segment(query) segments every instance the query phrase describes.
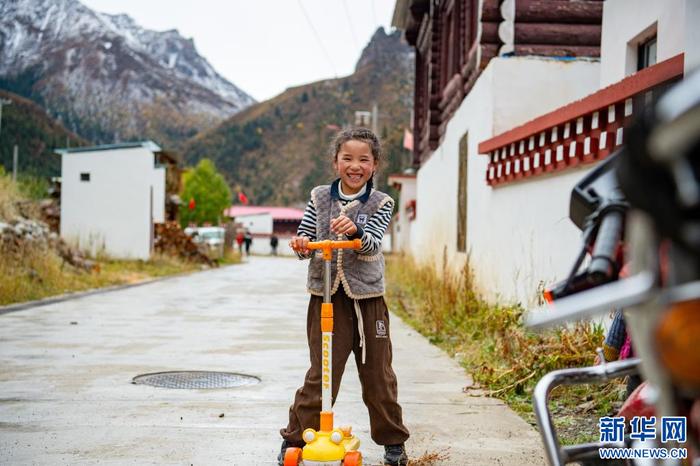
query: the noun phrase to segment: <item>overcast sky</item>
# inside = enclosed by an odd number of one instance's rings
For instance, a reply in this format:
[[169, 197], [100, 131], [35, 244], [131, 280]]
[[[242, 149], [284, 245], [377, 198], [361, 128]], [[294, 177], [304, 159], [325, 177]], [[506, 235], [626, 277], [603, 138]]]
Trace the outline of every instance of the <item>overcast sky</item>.
[[80, 0], [95, 11], [113, 14], [126, 13], [142, 27], [159, 31], [177, 29], [185, 38], [193, 38], [198, 52], [206, 58], [219, 73], [259, 101], [273, 97], [289, 87], [328, 78], [350, 74], [364, 47], [378, 26], [384, 26], [389, 31], [395, 0]]

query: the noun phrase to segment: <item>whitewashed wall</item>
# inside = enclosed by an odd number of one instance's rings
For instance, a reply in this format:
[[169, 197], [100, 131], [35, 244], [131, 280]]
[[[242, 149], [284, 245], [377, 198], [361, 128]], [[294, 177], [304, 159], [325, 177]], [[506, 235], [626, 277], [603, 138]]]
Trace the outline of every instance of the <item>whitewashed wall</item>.
[[416, 182], [415, 178], [400, 178], [401, 187], [398, 202], [395, 208], [395, 214], [399, 213], [397, 222], [395, 215], [392, 231], [392, 252], [409, 252], [411, 240], [411, 230], [413, 222], [409, 217], [406, 207], [409, 201], [416, 199]]
[[[271, 253], [270, 241], [269, 236], [261, 236], [257, 237], [254, 235], [252, 245], [251, 243], [250, 253], [254, 255], [270, 255]], [[291, 236], [287, 237], [278, 237], [279, 242], [278, 247], [278, 255], [283, 256], [295, 256], [293, 251], [288, 245]]]
[[562, 276], [570, 265], [578, 244], [579, 232], [568, 219], [568, 204], [570, 189], [584, 174], [584, 169], [524, 181], [492, 189], [484, 182], [488, 156], [478, 154], [478, 143], [597, 90], [599, 79], [599, 63], [589, 60], [564, 61], [538, 58], [493, 58], [448, 124], [443, 142], [417, 173], [417, 216], [411, 231], [411, 252], [420, 261], [441, 267], [444, 250], [451, 269], [458, 271], [467, 260], [467, 254], [456, 252], [457, 228], [458, 149], [460, 138], [468, 132], [468, 185], [467, 240], [470, 264], [475, 273], [475, 286], [490, 301], [532, 303], [535, 299], [540, 280], [551, 281]]
[[165, 194], [166, 172], [166, 168], [163, 166], [158, 166], [153, 171], [153, 178], [152, 182], [153, 190], [153, 219], [154, 223], [163, 223], [165, 220]]
[[248, 229], [253, 234], [271, 234], [273, 230], [273, 221], [271, 213], [258, 213], [260, 214], [240, 215], [235, 218], [235, 223], [240, 223], [243, 227]]
[[653, 33], [653, 28], [656, 23], [657, 43], [657, 61], [660, 62], [681, 53], [686, 52], [686, 71], [700, 64], [700, 3], [696, 0], [607, 0], [604, 4], [601, 46], [601, 88], [610, 85], [636, 72], [638, 42], [648, 39]]
[[[270, 254], [271, 250], [269, 243], [269, 236], [264, 236], [256, 237], [255, 235], [270, 235], [273, 230], [273, 221], [271, 213], [258, 213], [260, 214], [242, 215], [235, 217], [235, 222], [240, 224], [245, 228], [249, 229], [250, 233], [254, 235], [253, 239], [250, 250], [250, 254], [263, 255]], [[291, 249], [287, 246], [288, 240], [284, 240], [279, 237], [280, 242], [278, 246], [278, 254], [283, 255], [290, 255]]]
[[[66, 153], [62, 155], [61, 236], [67, 240], [93, 252], [103, 251], [113, 257], [148, 259], [150, 255], [150, 189], [154, 185], [154, 200], [164, 201], [164, 193], [156, 193], [154, 183], [164, 189], [164, 170], [154, 171], [154, 153], [144, 148], [130, 148], [89, 152]], [[90, 173], [90, 182], [81, 182], [79, 175], [84, 172]], [[164, 207], [154, 208], [154, 212], [161, 211]]]
[[684, 69], [686, 74], [690, 72], [700, 70], [700, 27], [697, 26], [700, 24], [700, 1], [694, 0], [686, 0], [686, 6], [684, 22], [685, 46]]

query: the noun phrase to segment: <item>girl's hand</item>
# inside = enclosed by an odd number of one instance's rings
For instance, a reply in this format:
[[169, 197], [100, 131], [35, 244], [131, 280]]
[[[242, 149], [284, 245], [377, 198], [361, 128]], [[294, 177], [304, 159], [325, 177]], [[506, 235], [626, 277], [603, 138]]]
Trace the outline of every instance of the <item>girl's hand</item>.
[[344, 234], [348, 236], [354, 235], [357, 231], [357, 227], [346, 215], [341, 215], [336, 218], [331, 220], [330, 225], [331, 231], [335, 234]]
[[310, 252], [308, 248], [308, 244], [310, 240], [308, 237], [302, 236], [295, 236], [290, 239], [289, 245], [294, 251], [307, 256]]

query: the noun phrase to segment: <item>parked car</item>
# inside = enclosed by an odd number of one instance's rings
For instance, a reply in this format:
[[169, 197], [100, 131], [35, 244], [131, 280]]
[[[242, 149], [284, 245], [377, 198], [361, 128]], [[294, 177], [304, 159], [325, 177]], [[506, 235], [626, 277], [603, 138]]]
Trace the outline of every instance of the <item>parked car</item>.
[[224, 245], [225, 229], [222, 227], [200, 227], [196, 228], [186, 228], [184, 232], [191, 236], [194, 242], [204, 247], [208, 255], [212, 258], [218, 258], [223, 256], [224, 252]]

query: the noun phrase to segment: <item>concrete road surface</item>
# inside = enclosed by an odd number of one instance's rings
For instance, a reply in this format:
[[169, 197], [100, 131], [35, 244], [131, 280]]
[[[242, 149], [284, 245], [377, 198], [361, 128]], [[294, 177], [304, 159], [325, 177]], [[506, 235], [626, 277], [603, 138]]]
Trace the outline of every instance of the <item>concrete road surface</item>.
[[[289, 404], [309, 365], [304, 331], [307, 296], [305, 292], [306, 264], [295, 259], [252, 257], [248, 263], [0, 315], [0, 464], [223, 465], [273, 465], [280, 444], [279, 429], [286, 424]], [[399, 396], [411, 437], [406, 447], [414, 459], [425, 453], [446, 452], [449, 457], [437, 465], [544, 464], [537, 432], [496, 399], [467, 396], [461, 389], [471, 381], [454, 361], [394, 316], [391, 323], [394, 346], [394, 365], [399, 381]], [[140, 374], [176, 370], [232, 371], [260, 377], [259, 384], [227, 389], [170, 389], [131, 384], [132, 378]], [[369, 439], [368, 415], [361, 400], [355, 365], [351, 357], [336, 405], [336, 424], [352, 424], [361, 441], [366, 464], [380, 464], [383, 450]]]

